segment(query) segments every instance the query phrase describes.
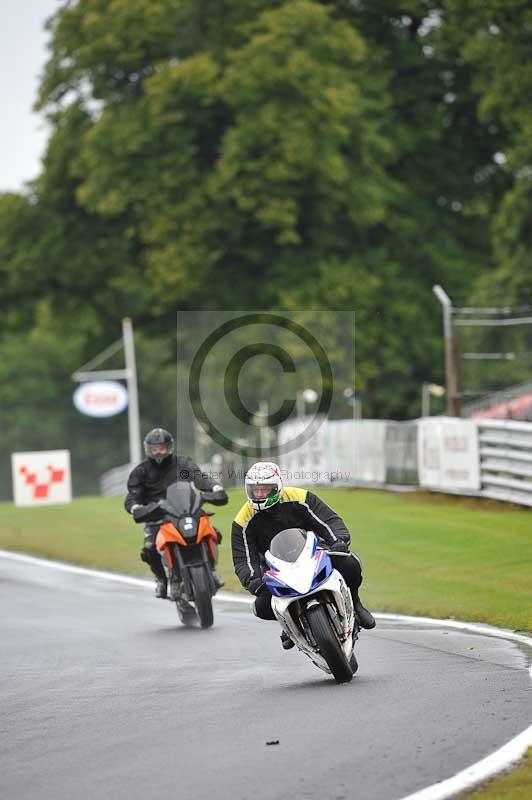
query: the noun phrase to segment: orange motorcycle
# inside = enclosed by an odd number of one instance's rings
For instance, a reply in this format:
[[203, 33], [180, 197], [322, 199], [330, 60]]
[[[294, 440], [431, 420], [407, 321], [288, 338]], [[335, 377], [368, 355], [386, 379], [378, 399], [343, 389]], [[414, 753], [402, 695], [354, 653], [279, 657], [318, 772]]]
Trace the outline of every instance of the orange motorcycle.
[[169, 599], [175, 601], [179, 617], [184, 625], [193, 625], [198, 617], [202, 628], [210, 628], [214, 620], [212, 599], [218, 588], [214, 573], [217, 556], [218, 543], [222, 537], [209, 521], [214, 512], [208, 512], [202, 509], [203, 502], [209, 502], [209, 492], [199, 496], [189, 483], [178, 481], [167, 488], [166, 499], [159, 504], [163, 517], [156, 539], [156, 546], [160, 554], [168, 579]]

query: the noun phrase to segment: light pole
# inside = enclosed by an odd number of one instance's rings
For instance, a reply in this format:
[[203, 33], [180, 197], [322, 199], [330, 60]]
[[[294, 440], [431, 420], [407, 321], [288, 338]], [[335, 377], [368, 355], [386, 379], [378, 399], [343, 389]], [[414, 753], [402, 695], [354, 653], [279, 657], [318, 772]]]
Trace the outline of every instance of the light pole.
[[445, 388], [437, 384], [427, 382], [423, 382], [422, 387], [422, 401], [421, 416], [426, 417], [430, 416], [430, 395], [440, 397], [445, 394]]
[[343, 392], [344, 396], [349, 404], [352, 405], [353, 413], [353, 420], [361, 419], [361, 402], [357, 397], [355, 388], [351, 387], [347, 387]]
[[433, 292], [442, 305], [444, 334], [445, 354], [446, 391], [447, 401], [447, 415], [461, 417], [461, 397], [458, 352], [458, 348], [457, 343], [452, 331], [452, 314], [453, 310], [452, 303], [448, 295], [440, 285], [434, 285]]
[[261, 458], [266, 457], [270, 449], [270, 430], [267, 424], [269, 415], [269, 406], [267, 401], [261, 400], [259, 403], [259, 408], [251, 418], [251, 424], [258, 428], [259, 440], [259, 446], [261, 453]]
[[240, 475], [235, 474], [235, 485], [237, 486], [241, 485], [244, 480], [246, 472], [247, 462], [247, 450], [250, 445], [249, 439], [245, 437], [235, 439], [236, 444], [240, 447], [239, 453], [240, 463]]
[[318, 398], [317, 392], [311, 388], [307, 388], [296, 393], [296, 410], [297, 418], [300, 419], [304, 417], [306, 413], [306, 403], [314, 403]]
[[131, 464], [138, 464], [142, 460], [141, 453], [140, 421], [138, 399], [138, 390], [135, 353], [132, 323], [130, 318], [124, 318], [122, 322], [126, 375], [129, 396], [128, 413], [128, 421]]
[[267, 426], [269, 410], [267, 401], [260, 401], [259, 405], [260, 425], [260, 446], [263, 454], [268, 452], [270, 444], [269, 441], [269, 429]]

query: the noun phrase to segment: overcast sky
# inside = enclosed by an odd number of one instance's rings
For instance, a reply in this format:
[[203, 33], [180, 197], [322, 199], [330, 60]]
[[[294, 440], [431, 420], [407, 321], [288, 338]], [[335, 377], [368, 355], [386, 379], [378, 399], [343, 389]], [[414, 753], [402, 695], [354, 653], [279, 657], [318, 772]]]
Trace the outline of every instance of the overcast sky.
[[0, 0], [0, 105], [1, 111], [0, 134], [0, 191], [22, 189], [24, 181], [35, 178], [40, 171], [40, 158], [43, 153], [48, 133], [42, 116], [31, 112], [36, 98], [39, 76], [43, 69], [47, 56], [46, 46], [47, 38], [44, 31], [44, 22], [59, 6], [61, 0]]

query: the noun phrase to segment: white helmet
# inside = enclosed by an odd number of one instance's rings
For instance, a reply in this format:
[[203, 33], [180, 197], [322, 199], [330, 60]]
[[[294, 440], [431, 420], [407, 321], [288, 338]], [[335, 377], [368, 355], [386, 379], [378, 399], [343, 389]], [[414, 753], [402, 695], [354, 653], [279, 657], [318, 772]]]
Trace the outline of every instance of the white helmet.
[[278, 465], [272, 462], [257, 462], [249, 468], [245, 478], [245, 489], [248, 500], [252, 507], [259, 511], [270, 507], [274, 505], [279, 501], [283, 485], [280, 469]]

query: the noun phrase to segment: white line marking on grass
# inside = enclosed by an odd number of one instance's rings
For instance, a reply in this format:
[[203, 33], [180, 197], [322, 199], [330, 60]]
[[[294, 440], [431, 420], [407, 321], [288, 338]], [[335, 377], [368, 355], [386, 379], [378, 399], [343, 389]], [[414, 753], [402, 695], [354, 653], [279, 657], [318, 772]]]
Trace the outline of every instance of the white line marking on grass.
[[[532, 724], [493, 753], [449, 778], [404, 797], [400, 800], [445, 800], [465, 791], [476, 787], [498, 774], [508, 769], [524, 756], [528, 748], [532, 746]], [[379, 619], [418, 625], [437, 625], [513, 641], [532, 648], [532, 637], [511, 630], [483, 624], [453, 620], [418, 617], [387, 613], [378, 613], [374, 615]], [[9, 551], [0, 550], [0, 558], [26, 563], [57, 570], [116, 582], [148, 589], [152, 589], [152, 582], [148, 580], [86, 568]], [[234, 593], [223, 592], [216, 594], [215, 601], [250, 604], [254, 599]], [[532, 665], [528, 671], [532, 681]]]

